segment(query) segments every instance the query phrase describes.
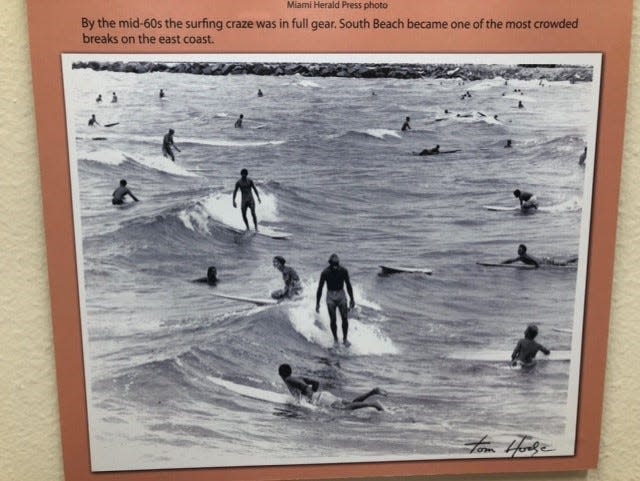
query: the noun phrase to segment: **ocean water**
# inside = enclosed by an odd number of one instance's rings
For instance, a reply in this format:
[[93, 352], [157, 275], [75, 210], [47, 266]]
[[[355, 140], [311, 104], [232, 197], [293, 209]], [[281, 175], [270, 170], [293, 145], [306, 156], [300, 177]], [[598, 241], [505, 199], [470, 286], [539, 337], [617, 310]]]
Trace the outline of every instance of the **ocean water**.
[[[594, 120], [592, 83], [546, 83], [494, 79], [460, 84], [455, 80], [421, 80], [234, 76], [218, 77], [160, 73], [136, 74], [74, 70], [66, 73], [75, 185], [84, 308], [85, 359], [93, 469], [106, 470], [468, 456], [467, 443], [490, 433], [497, 441], [526, 433], [546, 439], [562, 435], [573, 413], [568, 405], [570, 361], [541, 362], [531, 371], [511, 369], [505, 360], [530, 321], [540, 326], [539, 341], [554, 351], [570, 352], [577, 273], [576, 269], [493, 269], [475, 265], [515, 257], [518, 243], [526, 243], [533, 256], [577, 256], [585, 172], [576, 164]], [[324, 301], [315, 315], [315, 292], [320, 273], [334, 251], [351, 274], [357, 306], [350, 324], [351, 349], [334, 351]], [[389, 391], [384, 412], [322, 410], [292, 402], [276, 371], [284, 361], [298, 374], [319, 379], [323, 388], [349, 400], [377, 385]], [[238, 234], [230, 227], [242, 227], [239, 210], [232, 207], [231, 195], [241, 168], [247, 168], [263, 199], [256, 209], [262, 227], [292, 234], [289, 240]], [[283, 255], [304, 281], [304, 297], [296, 302], [260, 307], [215, 297], [212, 292], [264, 298], [283, 283], [270, 261], [274, 255]], [[515, 206], [514, 187], [536, 193], [541, 209], [533, 214], [487, 211], [482, 205]], [[112, 207], [109, 197], [123, 177], [140, 202], [126, 208]], [[434, 275], [378, 276], [380, 264], [431, 268]], [[162, 136], [171, 128], [175, 129], [176, 163], [161, 157]], [[216, 288], [192, 282], [216, 265], [221, 280]], [[410, 153], [437, 145], [457, 153], [424, 158]], [[112, 128], [86, 126], [93, 112], [101, 124], [120, 122]], [[405, 116], [411, 116], [412, 131], [399, 132]], [[240, 112], [245, 115], [244, 129], [232, 127]], [[109, 103], [114, 90], [120, 102]], [[460, 99], [467, 89], [473, 97]], [[105, 102], [94, 103], [99, 92]]]

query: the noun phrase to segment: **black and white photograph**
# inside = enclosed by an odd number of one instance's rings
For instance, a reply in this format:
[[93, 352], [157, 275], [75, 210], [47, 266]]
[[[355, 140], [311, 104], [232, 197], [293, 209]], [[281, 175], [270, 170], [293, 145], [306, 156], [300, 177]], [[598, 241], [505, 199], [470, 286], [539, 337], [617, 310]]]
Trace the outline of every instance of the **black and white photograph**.
[[62, 55], [92, 471], [426, 460], [571, 456], [575, 453], [582, 336], [602, 55], [584, 54], [245, 54], [181, 55], [69, 54]]

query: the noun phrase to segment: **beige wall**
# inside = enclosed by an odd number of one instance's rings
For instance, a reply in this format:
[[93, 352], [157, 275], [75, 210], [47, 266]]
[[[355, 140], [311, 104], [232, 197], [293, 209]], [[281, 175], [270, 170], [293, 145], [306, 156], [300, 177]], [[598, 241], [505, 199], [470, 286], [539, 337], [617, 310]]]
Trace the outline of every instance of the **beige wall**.
[[[2, 134], [0, 181], [3, 201], [0, 207], [0, 386], [0, 480], [43, 481], [63, 479], [50, 313], [39, 173], [27, 32], [26, 2], [22, 0], [1, 0], [0, 33], [0, 127]], [[635, 368], [640, 359], [634, 358], [635, 350], [640, 350], [640, 291], [640, 244], [634, 243], [640, 236], [640, 139], [636, 136], [640, 129], [640, 2], [635, 3], [629, 95], [613, 301], [600, 462], [599, 469], [583, 474], [476, 477], [472, 479], [529, 480], [555, 479], [570, 480], [630, 480], [640, 478], [638, 457], [640, 422], [640, 376]]]

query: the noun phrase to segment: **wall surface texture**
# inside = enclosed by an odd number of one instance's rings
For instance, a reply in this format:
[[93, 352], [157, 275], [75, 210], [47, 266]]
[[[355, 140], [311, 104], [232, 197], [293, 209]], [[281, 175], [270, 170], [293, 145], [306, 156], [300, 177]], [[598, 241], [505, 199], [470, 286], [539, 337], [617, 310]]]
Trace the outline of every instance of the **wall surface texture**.
[[[2, 147], [0, 184], [4, 203], [0, 205], [0, 346], [0, 480], [31, 481], [63, 480], [63, 474], [49, 300], [46, 257], [28, 38], [26, 4], [25, 0], [2, 0], [0, 20], [0, 89], [0, 124]], [[633, 355], [640, 350], [640, 290], [640, 172], [640, 138], [636, 136], [640, 129], [640, 2], [635, 2], [631, 68], [613, 298], [600, 459], [599, 469], [585, 473], [464, 477], [464, 479], [535, 480], [603, 480], [610, 481], [638, 479], [638, 460], [640, 417], [640, 380]], [[463, 479], [446, 477], [430, 479]]]

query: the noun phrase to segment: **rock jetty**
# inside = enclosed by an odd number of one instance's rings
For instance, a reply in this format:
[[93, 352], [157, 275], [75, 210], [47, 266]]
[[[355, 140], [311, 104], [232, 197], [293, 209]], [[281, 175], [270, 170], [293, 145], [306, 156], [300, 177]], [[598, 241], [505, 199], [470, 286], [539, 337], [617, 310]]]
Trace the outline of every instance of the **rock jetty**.
[[365, 64], [343, 63], [227, 63], [197, 62], [107, 62], [90, 61], [73, 63], [72, 69], [90, 69], [98, 71], [130, 72], [140, 74], [152, 72], [187, 73], [197, 75], [244, 75], [281, 76], [298, 74], [305, 77], [393, 78], [402, 79], [432, 78], [436, 79], [453, 78], [468, 81], [487, 79], [498, 77], [524, 80], [545, 79], [549, 81], [557, 81], [588, 82], [592, 80], [592, 68], [588, 66], [550, 65], [491, 65], [459, 64]]

